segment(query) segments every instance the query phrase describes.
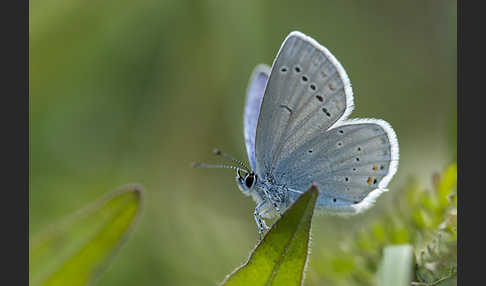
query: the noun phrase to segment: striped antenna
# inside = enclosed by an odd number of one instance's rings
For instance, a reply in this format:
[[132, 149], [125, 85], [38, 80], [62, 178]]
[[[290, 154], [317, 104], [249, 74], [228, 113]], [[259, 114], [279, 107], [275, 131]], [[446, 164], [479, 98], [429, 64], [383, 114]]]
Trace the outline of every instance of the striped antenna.
[[220, 150], [216, 148], [212, 150], [215, 155], [221, 156], [237, 164], [238, 164], [244, 168], [245, 168], [245, 172], [246, 170], [249, 174], [251, 170], [251, 168], [248, 168], [246, 164], [245, 164], [239, 160], [238, 160], [227, 154], [220, 151]]
[[238, 171], [243, 171], [247, 173], [250, 173], [246, 170], [242, 169], [235, 166], [227, 165], [214, 165], [202, 163], [197, 162], [193, 162], [192, 165], [193, 168], [215, 168], [232, 169]]

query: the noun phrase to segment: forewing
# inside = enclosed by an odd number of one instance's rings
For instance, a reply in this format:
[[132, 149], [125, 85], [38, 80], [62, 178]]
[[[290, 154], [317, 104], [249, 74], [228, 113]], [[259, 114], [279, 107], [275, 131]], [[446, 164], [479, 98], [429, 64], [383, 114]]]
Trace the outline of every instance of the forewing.
[[327, 131], [301, 145], [293, 152], [282, 159], [277, 167], [275, 176], [279, 182], [294, 190], [304, 190], [312, 184], [317, 185], [320, 195], [316, 206], [325, 211], [341, 213], [357, 213], [371, 206], [378, 195], [384, 191], [397, 169], [399, 157], [398, 145], [395, 133], [389, 124], [382, 120], [370, 119], [353, 119], [341, 123]]
[[284, 41], [274, 62], [265, 91], [258, 120], [255, 144], [256, 170], [259, 175], [271, 179], [280, 158], [286, 154], [292, 153], [296, 148], [312, 138], [320, 135], [338, 121], [344, 119], [352, 111], [353, 105], [352, 91], [348, 77], [340, 64], [330, 52], [311, 38], [299, 32], [291, 32]]
[[252, 169], [256, 169], [255, 152], [255, 139], [256, 129], [260, 108], [264, 93], [265, 87], [267, 83], [270, 71], [270, 67], [266, 65], [259, 65], [253, 70], [248, 87], [244, 112], [244, 131], [245, 143], [249, 161]]

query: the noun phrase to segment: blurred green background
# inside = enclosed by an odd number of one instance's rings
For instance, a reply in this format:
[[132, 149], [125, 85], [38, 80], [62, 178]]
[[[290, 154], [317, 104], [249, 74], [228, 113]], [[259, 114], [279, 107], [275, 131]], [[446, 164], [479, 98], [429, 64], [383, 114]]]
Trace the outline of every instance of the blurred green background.
[[[242, 115], [246, 88], [251, 71], [259, 63], [271, 64], [284, 38], [293, 30], [299, 30], [311, 36], [330, 50], [346, 69], [353, 87], [356, 108], [350, 117], [372, 117], [384, 119], [392, 124], [398, 136], [400, 147], [400, 166], [389, 187], [391, 191], [378, 199], [376, 208], [382, 208], [392, 196], [396, 196], [409, 178], [414, 177], [426, 186], [431, 184], [430, 176], [456, 159], [456, 1], [444, 0], [378, 1], [343, 0], [317, 1], [225, 1], [151, 0], [131, 1], [31, 0], [30, 5], [30, 199], [29, 231], [31, 237], [56, 221], [122, 185], [137, 182], [145, 187], [144, 209], [139, 222], [127, 243], [98, 281], [100, 285], [214, 285], [245, 260], [256, 242], [257, 234], [252, 214], [256, 203], [241, 194], [235, 184], [233, 171], [189, 168], [192, 161], [221, 162], [210, 152], [215, 147], [246, 161], [246, 155], [242, 130]], [[319, 269], [313, 268], [313, 262], [338, 244], [340, 235], [348, 236], [355, 224], [366, 223], [374, 213], [373, 209], [365, 214], [348, 219], [322, 216], [314, 219], [312, 249], [306, 285], [320, 285]]]

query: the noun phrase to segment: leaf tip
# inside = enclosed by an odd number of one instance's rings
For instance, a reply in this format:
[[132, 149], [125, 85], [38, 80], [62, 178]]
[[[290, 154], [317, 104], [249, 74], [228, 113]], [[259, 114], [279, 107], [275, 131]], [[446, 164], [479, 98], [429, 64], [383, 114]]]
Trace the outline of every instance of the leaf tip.
[[123, 193], [132, 193], [139, 199], [141, 199], [143, 196], [144, 190], [143, 186], [142, 186], [138, 184], [129, 184], [124, 186], [123, 185], [120, 189], [120, 192]]
[[122, 195], [128, 195], [133, 198], [133, 199], [138, 206], [137, 207], [137, 213], [140, 213], [143, 206], [144, 194], [145, 191], [143, 186], [139, 184], [128, 184], [119, 188], [118, 191], [113, 193], [113, 196]]

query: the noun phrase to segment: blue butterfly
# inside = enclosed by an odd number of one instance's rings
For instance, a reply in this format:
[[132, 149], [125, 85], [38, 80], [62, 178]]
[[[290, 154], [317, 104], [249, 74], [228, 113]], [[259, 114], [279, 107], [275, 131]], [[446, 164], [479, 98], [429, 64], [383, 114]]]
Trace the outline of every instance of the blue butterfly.
[[338, 61], [328, 50], [313, 39], [295, 30], [286, 37], [271, 68], [265, 65], [256, 66], [250, 79], [244, 112], [244, 136], [250, 167], [220, 151], [215, 152], [237, 163], [242, 167], [200, 164], [196, 167], [222, 167], [235, 169], [237, 185], [244, 194], [252, 197], [257, 203], [254, 214], [260, 236], [268, 227], [263, 219], [282, 214], [295, 200], [313, 184], [317, 186], [319, 193], [316, 208], [320, 212], [345, 215], [359, 213], [371, 207], [379, 195], [386, 190], [387, 185], [397, 170], [399, 159], [399, 149], [396, 135], [389, 123], [378, 119], [347, 119], [354, 107], [352, 90], [350, 81], [344, 69]]

